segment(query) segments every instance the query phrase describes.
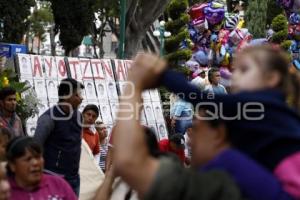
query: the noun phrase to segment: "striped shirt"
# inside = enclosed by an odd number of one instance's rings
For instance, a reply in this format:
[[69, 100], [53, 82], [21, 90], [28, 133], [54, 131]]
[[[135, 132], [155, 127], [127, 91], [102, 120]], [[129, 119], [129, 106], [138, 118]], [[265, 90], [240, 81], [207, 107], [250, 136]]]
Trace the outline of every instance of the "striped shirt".
[[103, 172], [105, 172], [105, 166], [108, 149], [108, 145], [106, 141], [104, 144], [100, 144], [100, 156], [99, 165]]

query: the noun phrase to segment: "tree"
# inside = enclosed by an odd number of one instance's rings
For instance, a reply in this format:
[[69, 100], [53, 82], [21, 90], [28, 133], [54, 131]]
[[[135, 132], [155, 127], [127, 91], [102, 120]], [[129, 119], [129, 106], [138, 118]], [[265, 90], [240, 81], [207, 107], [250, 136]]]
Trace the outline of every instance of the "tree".
[[[189, 48], [188, 42], [189, 38], [189, 33], [186, 25], [189, 21], [189, 17], [187, 13], [185, 11], [187, 10], [188, 6], [188, 1], [186, 0], [172, 0], [169, 5], [167, 9], [168, 14], [171, 20], [166, 23], [166, 30], [172, 33], [172, 36], [166, 40], [166, 42], [165, 49], [167, 54], [166, 57], [171, 65], [173, 66], [177, 66], [191, 58], [192, 52]], [[182, 48], [183, 44], [184, 42], [186, 47], [187, 48]]]
[[94, 18], [94, 13], [93, 9], [94, 1], [92, 0], [50, 0], [52, 4], [51, 3], [54, 16], [55, 26], [55, 34], [60, 33], [60, 41], [65, 50], [65, 54], [68, 55], [72, 52], [71, 51], [80, 45], [84, 36], [88, 35], [91, 31], [92, 26]]
[[245, 14], [247, 26], [251, 34], [253, 34], [254, 38], [258, 38], [265, 37], [266, 26], [267, 20], [267, 13], [266, 11], [268, 7], [268, 4], [270, 0], [254, 0], [247, 2], [249, 3]]
[[29, 18], [30, 26], [29, 32], [34, 36], [38, 38], [39, 43], [38, 48], [38, 54], [40, 54], [40, 43], [45, 40], [45, 35], [46, 31], [45, 28], [48, 24], [50, 27], [53, 22], [53, 15], [50, 6], [50, 4], [45, 4], [39, 9], [37, 9], [37, 6]]
[[30, 8], [34, 6], [36, 1], [32, 0], [21, 0], [23, 1], [17, 0], [0, 0], [0, 19], [3, 23], [4, 27], [3, 28], [3, 35], [2, 42], [15, 43], [21, 43], [24, 35], [28, 29], [29, 27], [29, 23], [27, 19], [27, 18], [30, 14]]
[[[97, 54], [94, 56], [98, 57], [97, 53], [96, 52], [96, 46], [98, 46], [100, 51], [99, 54], [100, 58], [104, 57], [103, 39], [106, 35], [106, 33], [112, 31], [115, 35], [119, 36], [119, 30], [117, 27], [117, 23], [119, 16], [119, 1], [117, 0], [106, 1], [102, 0], [98, 0], [95, 2], [94, 9], [96, 14], [91, 34], [92, 34], [93, 40], [94, 52]], [[107, 25], [109, 25], [111, 29], [112, 30], [106, 30]], [[100, 22], [100, 24], [98, 23], [96, 22]]]
[[274, 34], [272, 35], [271, 42], [276, 43], [274, 44], [279, 44], [283, 49], [287, 51], [291, 45], [291, 41], [289, 40], [288, 39], [288, 20], [282, 13], [274, 18], [271, 25], [273, 30], [274, 30]]
[[147, 33], [153, 25], [154, 22], [161, 16], [164, 11], [170, 0], [127, 0], [126, 24], [126, 33], [125, 56], [127, 58], [132, 58], [138, 51], [142, 47], [142, 43], [145, 38], [150, 37]]
[[284, 10], [275, 2], [277, 1], [270, 0], [268, 4], [267, 15], [267, 25], [269, 25], [273, 22], [272, 21], [277, 15], [285, 13], [284, 12]]

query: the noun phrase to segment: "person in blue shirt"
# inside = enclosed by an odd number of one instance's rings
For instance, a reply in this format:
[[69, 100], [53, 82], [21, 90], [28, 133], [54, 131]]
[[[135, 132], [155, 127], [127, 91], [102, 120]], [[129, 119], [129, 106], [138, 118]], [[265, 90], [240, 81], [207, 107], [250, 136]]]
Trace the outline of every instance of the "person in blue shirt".
[[211, 68], [208, 72], [208, 79], [210, 83], [210, 84], [206, 86], [204, 90], [210, 93], [215, 94], [227, 94], [227, 92], [224, 86], [220, 84], [221, 78], [220, 72], [219, 69], [215, 68]]
[[192, 121], [193, 112], [193, 108], [191, 104], [182, 100], [180, 97], [176, 97], [176, 100], [172, 108], [171, 113], [171, 122], [172, 128], [173, 128], [175, 133], [179, 133], [183, 135], [185, 134], [187, 128]]

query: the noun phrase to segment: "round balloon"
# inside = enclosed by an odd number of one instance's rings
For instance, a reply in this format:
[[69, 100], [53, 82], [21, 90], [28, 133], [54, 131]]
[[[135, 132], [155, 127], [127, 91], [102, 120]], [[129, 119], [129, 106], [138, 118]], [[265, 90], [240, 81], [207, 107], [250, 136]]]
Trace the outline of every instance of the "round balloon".
[[188, 10], [188, 14], [189, 14], [192, 20], [204, 20], [205, 16], [204, 12], [204, 8], [208, 6], [208, 4], [206, 3], [202, 3], [204, 4], [196, 4], [193, 6]]
[[226, 17], [226, 18], [224, 26], [224, 29], [231, 30], [235, 29], [236, 28], [238, 23], [239, 23], [239, 16], [237, 15], [233, 15]]
[[293, 7], [294, 1], [295, 0], [277, 0], [277, 3], [285, 9], [291, 9]]
[[198, 32], [199, 30], [199, 33], [203, 33], [204, 31], [208, 29], [208, 25], [206, 20], [205, 19], [201, 20], [203, 19], [196, 19], [198, 20], [194, 20], [191, 22], [194, 27]]
[[194, 54], [194, 60], [195, 60], [202, 65], [207, 65], [208, 63], [208, 55], [203, 51], [201, 50], [197, 52]]
[[210, 6], [209, 6], [204, 9], [205, 17], [207, 20], [209, 24], [214, 25], [219, 24], [224, 19], [225, 15], [225, 9], [223, 8], [216, 8], [218, 9], [213, 8]]
[[292, 13], [289, 18], [289, 23], [295, 25], [296, 24], [300, 24], [300, 14], [296, 13]]
[[218, 38], [219, 42], [222, 44], [226, 44], [228, 41], [230, 32], [231, 31], [222, 29], [219, 31]]

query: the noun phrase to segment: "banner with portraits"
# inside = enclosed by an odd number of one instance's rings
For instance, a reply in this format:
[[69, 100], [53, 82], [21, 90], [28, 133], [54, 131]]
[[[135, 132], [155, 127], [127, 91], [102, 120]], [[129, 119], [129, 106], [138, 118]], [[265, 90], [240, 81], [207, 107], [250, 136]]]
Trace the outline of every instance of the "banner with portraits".
[[[36, 92], [37, 96], [41, 103], [39, 107], [39, 115], [33, 118], [28, 119], [26, 123], [27, 131], [28, 135], [33, 135], [34, 133], [38, 117], [43, 114], [46, 110], [58, 103], [58, 87], [62, 79], [69, 77], [73, 78], [80, 82], [84, 85], [84, 89], [82, 95], [84, 99], [78, 110], [82, 111], [87, 104], [94, 104], [98, 106], [100, 111], [99, 117], [107, 126], [110, 131], [115, 123], [119, 104], [119, 96], [123, 93], [124, 89], [128, 84], [127, 79], [128, 69], [130, 69], [132, 62], [131, 60], [105, 59], [94, 59], [54, 56], [46, 56], [22, 54], [17, 54], [16, 59], [16, 72], [18, 73], [20, 81], [29, 83]], [[163, 114], [159, 92], [157, 89], [143, 92], [143, 97], [144, 103], [141, 115], [141, 124], [148, 126], [155, 132], [159, 140], [166, 139], [168, 134]]]

